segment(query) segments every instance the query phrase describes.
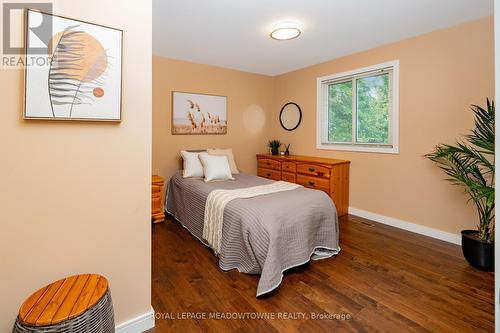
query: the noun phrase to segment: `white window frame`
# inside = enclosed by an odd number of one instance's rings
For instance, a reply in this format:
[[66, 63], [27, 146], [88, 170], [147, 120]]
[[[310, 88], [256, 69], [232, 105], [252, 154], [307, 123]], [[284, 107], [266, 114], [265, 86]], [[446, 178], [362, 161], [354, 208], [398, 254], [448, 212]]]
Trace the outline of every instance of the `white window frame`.
[[[382, 153], [399, 154], [399, 59], [387, 62], [344, 72], [317, 78], [317, 143], [316, 148], [326, 150], [336, 150], [362, 152]], [[377, 71], [392, 69], [392, 100], [389, 127], [389, 135], [392, 141], [389, 145], [353, 143], [330, 143], [326, 142], [328, 137], [328, 85], [335, 81], [352, 78], [354, 76], [366, 75], [373, 71], [375, 75]], [[355, 123], [353, 120], [353, 134], [356, 129]], [[353, 119], [356, 115], [356, 111], [353, 107]], [[353, 135], [353, 142], [356, 137]]]

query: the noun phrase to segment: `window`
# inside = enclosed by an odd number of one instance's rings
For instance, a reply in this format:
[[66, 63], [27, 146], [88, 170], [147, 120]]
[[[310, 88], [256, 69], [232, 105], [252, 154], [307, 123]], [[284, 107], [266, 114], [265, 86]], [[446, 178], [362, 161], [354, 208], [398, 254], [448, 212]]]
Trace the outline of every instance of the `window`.
[[318, 78], [317, 83], [318, 102], [317, 111], [318, 124], [317, 129], [317, 149], [323, 149], [391, 153], [398, 153], [399, 129], [398, 113], [399, 67], [399, 60], [377, 65], [348, 72]]

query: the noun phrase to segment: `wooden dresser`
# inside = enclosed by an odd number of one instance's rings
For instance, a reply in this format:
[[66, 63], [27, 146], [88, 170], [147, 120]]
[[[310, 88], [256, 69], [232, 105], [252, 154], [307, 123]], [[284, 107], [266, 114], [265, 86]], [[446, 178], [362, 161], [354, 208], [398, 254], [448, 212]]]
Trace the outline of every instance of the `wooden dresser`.
[[349, 201], [349, 171], [350, 161], [324, 158], [301, 156], [277, 156], [266, 154], [257, 154], [258, 170], [258, 175], [269, 179], [286, 181], [299, 184], [309, 188], [317, 189], [326, 192], [332, 199], [337, 209], [339, 217], [348, 213]]
[[165, 222], [165, 216], [163, 208], [163, 195], [164, 179], [161, 177], [153, 174], [152, 179], [152, 219], [154, 223]]

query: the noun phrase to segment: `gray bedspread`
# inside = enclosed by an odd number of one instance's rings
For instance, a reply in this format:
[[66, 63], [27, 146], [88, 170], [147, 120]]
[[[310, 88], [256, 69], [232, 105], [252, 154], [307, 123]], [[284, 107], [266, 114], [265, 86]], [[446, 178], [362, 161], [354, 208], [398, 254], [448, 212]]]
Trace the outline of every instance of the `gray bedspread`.
[[[331, 199], [322, 191], [303, 188], [244, 199], [233, 199], [226, 207], [224, 213], [221, 252], [219, 256], [219, 267], [224, 270], [238, 269], [238, 271], [251, 274], [261, 274], [257, 291], [257, 296], [268, 293], [280, 285], [285, 270], [305, 263], [312, 259], [316, 260], [330, 257], [340, 252], [337, 211]], [[205, 183], [202, 179], [183, 178], [178, 171], [170, 180], [166, 197], [166, 211], [182, 224], [188, 231], [208, 246], [207, 242], [202, 239], [205, 203], [208, 195], [214, 189], [234, 189], [269, 184], [271, 180], [244, 173], [233, 175], [235, 180]]]

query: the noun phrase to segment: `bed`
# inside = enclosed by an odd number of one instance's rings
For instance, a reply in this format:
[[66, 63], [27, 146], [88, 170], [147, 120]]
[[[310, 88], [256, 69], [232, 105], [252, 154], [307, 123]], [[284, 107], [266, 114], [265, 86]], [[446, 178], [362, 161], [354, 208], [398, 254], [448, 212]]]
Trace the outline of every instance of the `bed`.
[[[310, 260], [325, 259], [337, 254], [340, 250], [337, 212], [331, 199], [322, 191], [301, 187], [291, 190], [244, 199], [234, 199], [224, 208], [221, 246], [218, 255], [220, 268], [225, 271], [233, 269], [250, 274], [260, 274], [256, 296], [261, 296], [273, 290], [281, 284], [284, 270], [304, 264]], [[235, 174], [233, 180], [206, 183], [202, 179], [184, 178], [179, 170], [169, 181], [166, 198], [166, 211], [171, 215], [204, 244], [210, 246], [203, 236], [205, 204], [210, 193], [217, 189], [240, 189], [273, 183], [274, 181], [244, 173]]]

